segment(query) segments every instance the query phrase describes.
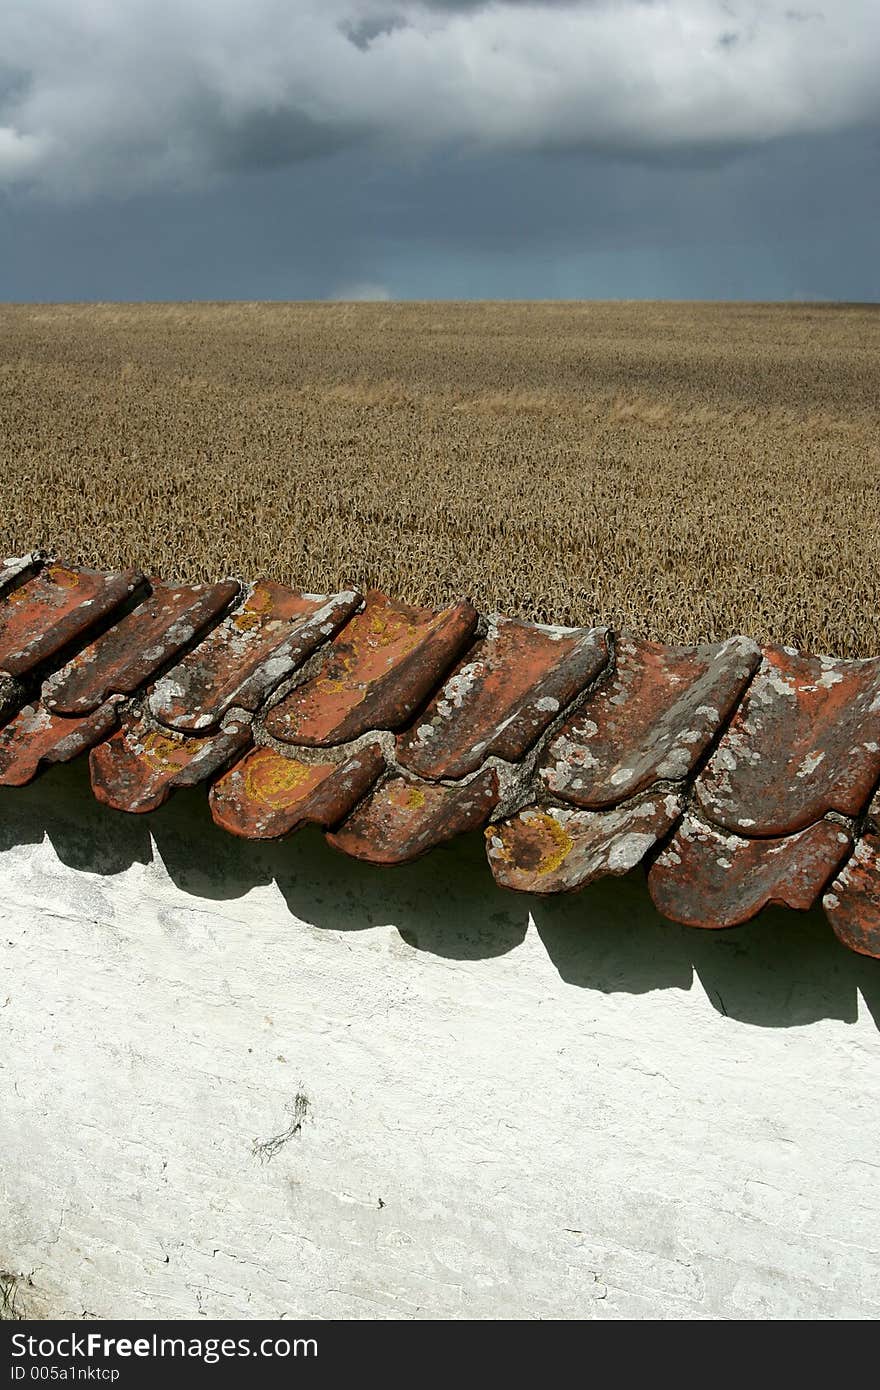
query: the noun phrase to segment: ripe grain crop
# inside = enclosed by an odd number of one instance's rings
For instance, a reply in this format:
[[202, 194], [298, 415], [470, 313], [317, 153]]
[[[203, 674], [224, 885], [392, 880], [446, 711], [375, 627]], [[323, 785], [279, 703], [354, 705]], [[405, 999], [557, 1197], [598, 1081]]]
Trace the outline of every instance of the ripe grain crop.
[[870, 306], [550, 303], [384, 304], [13, 305], [0, 308], [0, 455], [3, 487], [0, 550], [8, 554], [41, 544], [75, 561], [107, 566], [137, 563], [169, 577], [268, 576], [314, 592], [340, 586], [379, 587], [410, 601], [439, 604], [466, 592], [483, 608], [568, 624], [608, 623], [668, 641], [717, 639], [738, 631], [820, 652], [866, 656], [880, 650], [880, 308]]

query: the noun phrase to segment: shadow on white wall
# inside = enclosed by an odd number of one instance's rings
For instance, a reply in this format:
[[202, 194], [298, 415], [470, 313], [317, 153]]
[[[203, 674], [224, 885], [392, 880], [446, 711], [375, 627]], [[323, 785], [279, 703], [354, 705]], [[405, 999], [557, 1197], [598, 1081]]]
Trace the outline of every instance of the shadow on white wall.
[[92, 874], [113, 876], [136, 862], [149, 863], [157, 852], [179, 891], [205, 899], [234, 900], [274, 880], [294, 917], [320, 928], [355, 931], [392, 923], [410, 947], [450, 959], [476, 960], [503, 955], [521, 944], [531, 919], [560, 977], [569, 984], [608, 994], [691, 988], [696, 975], [717, 1012], [765, 1028], [787, 1028], [830, 1017], [849, 1022], [857, 1019], [859, 993], [880, 1029], [880, 963], [853, 954], [838, 943], [820, 910], [805, 914], [769, 908], [747, 926], [719, 933], [685, 928], [667, 922], [652, 907], [641, 868], [622, 879], [607, 878], [574, 895], [543, 900], [498, 889], [485, 862], [481, 836], [467, 836], [407, 867], [379, 868], [352, 860], [329, 848], [320, 833], [309, 828], [285, 841], [260, 843], [238, 840], [213, 825], [203, 788], [180, 793], [158, 812], [132, 817], [99, 805], [90, 793], [86, 760], [53, 769], [25, 789], [0, 789], [0, 854], [10, 845], [50, 840], [61, 862]]

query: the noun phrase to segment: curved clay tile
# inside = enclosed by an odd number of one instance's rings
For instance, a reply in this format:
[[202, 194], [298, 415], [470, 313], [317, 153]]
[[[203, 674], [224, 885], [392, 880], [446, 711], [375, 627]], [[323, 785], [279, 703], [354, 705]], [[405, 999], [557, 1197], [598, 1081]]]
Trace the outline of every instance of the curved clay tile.
[[736, 705], [760, 658], [759, 648], [747, 638], [737, 636], [719, 644], [693, 647], [666, 646], [623, 635], [616, 642], [614, 663], [591, 696], [562, 727], [549, 746], [540, 766], [540, 777], [549, 792], [581, 808], [600, 809], [615, 806], [660, 780], [678, 781], [690, 774]]
[[384, 771], [384, 759], [380, 744], [370, 744], [341, 762], [315, 761], [307, 762], [281, 754], [269, 747], [254, 748], [211, 786], [209, 801], [213, 820], [229, 832], [244, 838], [267, 839], [287, 835], [307, 822], [328, 829], [340, 823]]
[[686, 816], [670, 842], [653, 863], [648, 876], [650, 893], [659, 911], [672, 920], [686, 925], [707, 928], [724, 928], [745, 923], [771, 902], [806, 911], [814, 904], [836, 869], [850, 852], [853, 841], [838, 822], [824, 820], [788, 837], [769, 839], [746, 839], [711, 828]]
[[[746, 637], [704, 647], [671, 647], [596, 630], [551, 628], [503, 618], [480, 621], [466, 600], [439, 612], [409, 607], [372, 592], [365, 605], [353, 590], [323, 598], [257, 582], [232, 612], [237, 585], [149, 585], [138, 570], [107, 574], [63, 566], [37, 552], [0, 564], [0, 785], [22, 785], [48, 765], [90, 750], [92, 786], [99, 801], [135, 813], [159, 808], [175, 788], [214, 780], [209, 801], [216, 823], [245, 838], [280, 837], [308, 821], [324, 827], [331, 845], [377, 865], [406, 862], [466, 831], [484, 827], [500, 805], [521, 807], [486, 831], [488, 857], [499, 884], [539, 895], [577, 889], [602, 874], [621, 874], [647, 856], [651, 892], [659, 909], [684, 924], [721, 928], [746, 921], [770, 901], [805, 909], [826, 889], [825, 908], [838, 937], [855, 950], [880, 957], [880, 797], [862, 814], [880, 779], [880, 659], [842, 662], [769, 646], [762, 656]], [[176, 665], [137, 704], [130, 698], [173, 661]], [[274, 742], [253, 750], [255, 717]], [[399, 766], [384, 771], [392, 741]], [[274, 708], [264, 707], [280, 685], [285, 693]], [[410, 720], [394, 741], [386, 732]]]
[[7, 557], [0, 561], [0, 596], [24, 577], [28, 577], [39, 569], [46, 558], [41, 551], [34, 551], [23, 556], [13, 557]]
[[0, 729], [0, 786], [22, 786], [31, 781], [43, 766], [72, 760], [106, 738], [115, 730], [118, 721], [117, 708], [109, 701], [84, 717], [66, 718], [53, 714], [41, 704], [30, 704], [21, 709], [10, 722]]
[[336, 636], [316, 672], [269, 711], [264, 722], [267, 732], [281, 741], [306, 746], [320, 746], [352, 740], [369, 731], [399, 729], [434, 690], [473, 633], [479, 615], [466, 599], [441, 612], [395, 603], [382, 593], [368, 593], [364, 610], [353, 617]]
[[680, 796], [670, 793], [646, 794], [624, 806], [601, 812], [578, 811], [567, 807], [533, 807], [524, 809], [511, 819], [485, 828], [487, 853], [492, 872], [499, 885], [525, 892], [549, 894], [577, 889], [607, 874], [622, 875], [637, 865], [679, 819], [682, 805]]
[[234, 707], [253, 712], [315, 649], [330, 638], [362, 602], [354, 590], [328, 596], [303, 595], [278, 584], [262, 581], [253, 586], [244, 604], [221, 623], [173, 669], [157, 681], [149, 701], [151, 714], [167, 727], [182, 732], [203, 732], [217, 727], [224, 714]]
[[99, 801], [120, 810], [136, 813], [148, 812], [164, 804], [174, 789], [195, 785], [220, 772], [245, 751], [251, 742], [251, 725], [230, 714], [215, 734], [202, 737], [189, 737], [169, 731], [151, 728], [144, 719], [125, 717], [118, 732], [90, 752], [91, 789]]
[[873, 957], [880, 957], [880, 834], [868, 833], [859, 840], [852, 855], [833, 882], [823, 899], [823, 907], [833, 929], [840, 940], [852, 950]]
[[593, 681], [608, 660], [607, 643], [603, 631], [546, 628], [510, 619], [498, 619], [486, 637], [477, 641], [409, 731], [398, 739], [399, 764], [421, 776], [431, 778], [460, 778], [476, 770], [485, 758], [492, 754], [509, 761], [518, 760], [573, 698]]
[[702, 813], [722, 827], [752, 836], [776, 836], [796, 831], [820, 819], [830, 809], [852, 817], [861, 813], [880, 774], [880, 659], [846, 661], [802, 655], [780, 647], [769, 646], [742, 704], [695, 786]]
[[353, 857], [377, 864], [396, 864], [408, 862], [460, 834], [483, 826], [498, 802], [498, 779], [494, 770], [488, 768], [466, 783], [451, 787], [401, 778], [387, 779], [361, 804], [336, 832], [327, 835], [328, 842]]
[[42, 696], [49, 709], [69, 715], [79, 715], [91, 712], [113, 693], [131, 694], [220, 616], [238, 594], [239, 585], [233, 581], [212, 585], [171, 586], [158, 581], [152, 584], [150, 597], [85, 648], [47, 682]]
[[87, 633], [110, 615], [147, 581], [138, 570], [105, 573], [50, 564], [0, 600], [0, 675], [15, 677], [26, 675]]

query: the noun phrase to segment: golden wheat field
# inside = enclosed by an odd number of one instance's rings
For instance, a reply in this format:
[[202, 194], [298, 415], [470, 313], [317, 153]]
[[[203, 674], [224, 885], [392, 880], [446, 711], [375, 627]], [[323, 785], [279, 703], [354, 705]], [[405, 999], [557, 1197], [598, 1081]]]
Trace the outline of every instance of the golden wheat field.
[[44, 545], [70, 559], [103, 566], [137, 563], [169, 577], [269, 576], [312, 591], [342, 586], [379, 587], [414, 602], [441, 603], [466, 592], [483, 608], [568, 624], [606, 623], [670, 641], [714, 639], [739, 631], [821, 652], [863, 656], [880, 652], [880, 306], [598, 303], [342, 304], [0, 306], [0, 438], [3, 553]]

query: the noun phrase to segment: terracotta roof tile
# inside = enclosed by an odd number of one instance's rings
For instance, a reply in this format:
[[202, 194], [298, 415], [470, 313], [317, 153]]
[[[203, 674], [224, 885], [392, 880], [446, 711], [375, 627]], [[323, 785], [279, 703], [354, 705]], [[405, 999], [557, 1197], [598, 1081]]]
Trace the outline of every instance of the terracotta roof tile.
[[695, 793], [703, 813], [720, 826], [752, 836], [773, 836], [797, 831], [831, 810], [855, 817], [864, 809], [880, 773], [880, 659], [849, 661], [804, 656], [779, 647], [768, 647], [751, 687], [698, 782]]
[[653, 863], [648, 878], [651, 895], [658, 909], [672, 920], [686, 925], [708, 928], [723, 928], [745, 923], [771, 902], [806, 911], [817, 901], [827, 883], [852, 848], [852, 838], [838, 821], [822, 820], [797, 833], [780, 838], [748, 839], [713, 828], [688, 817], [682, 822], [671, 841]]
[[250, 724], [233, 715], [228, 715], [217, 733], [209, 736], [189, 736], [153, 727], [143, 718], [125, 717], [120, 729], [108, 740], [92, 750], [90, 760], [92, 788], [97, 799], [120, 810], [139, 813], [153, 810], [164, 804], [174, 789], [195, 785], [223, 770], [251, 744]]
[[486, 637], [477, 641], [409, 732], [399, 737], [397, 757], [402, 767], [428, 778], [460, 778], [474, 771], [488, 755], [511, 761], [519, 759], [571, 700], [593, 681], [608, 659], [608, 647], [601, 631], [545, 628], [510, 619], [498, 619]]
[[238, 594], [238, 585], [232, 582], [213, 585], [171, 586], [156, 580], [148, 598], [74, 657], [69, 663], [47, 681], [43, 696], [48, 708], [59, 713], [74, 715], [92, 712], [112, 693], [132, 694], [220, 616]]
[[377, 594], [306, 595], [275, 584], [150, 585], [138, 571], [108, 574], [69, 568], [36, 553], [0, 565], [0, 783], [21, 786], [47, 765], [89, 750], [94, 795], [111, 806], [138, 813], [159, 807], [176, 788], [205, 782], [215, 822], [243, 838], [278, 837], [310, 822], [324, 828], [331, 845], [377, 865], [403, 863], [465, 831], [484, 828], [490, 866], [499, 884], [535, 895], [567, 891], [646, 862], [653, 900], [668, 917], [693, 926], [726, 927], [742, 923], [773, 901], [806, 910], [821, 897], [833, 929], [850, 948], [880, 958], [880, 660], [853, 662], [811, 657], [738, 638], [709, 647], [675, 648], [594, 630], [551, 629], [511, 619], [480, 619], [465, 599], [442, 612], [412, 608]]
[[842, 868], [823, 898], [825, 912], [836, 934], [851, 949], [869, 956], [880, 957], [880, 835], [870, 833], [859, 839], [852, 856]]
[[243, 605], [223, 621], [193, 652], [157, 682], [149, 702], [152, 716], [169, 727], [184, 733], [215, 729], [226, 712], [234, 707], [255, 712], [265, 698], [358, 608], [361, 596], [352, 591], [329, 596], [304, 595], [265, 580], [254, 584]]
[[21, 557], [8, 557], [0, 562], [0, 597], [24, 577], [36, 572], [41, 566], [43, 559], [42, 552], [36, 551]]
[[673, 647], [622, 636], [617, 642], [614, 663], [590, 699], [564, 724], [549, 746], [539, 773], [548, 791], [582, 808], [599, 809], [614, 806], [660, 780], [680, 780], [689, 775], [735, 706], [760, 658], [759, 647], [739, 636], [713, 646]]
[[214, 783], [209, 797], [212, 816], [216, 823], [233, 834], [247, 838], [265, 839], [283, 836], [307, 823], [329, 828], [339, 824], [365, 794], [384, 770], [384, 759], [380, 745], [374, 742], [341, 761], [305, 761], [264, 746], [255, 748]]
[[22, 708], [8, 724], [0, 730], [0, 785], [21, 786], [31, 781], [42, 766], [71, 760], [109, 736], [116, 728], [118, 720], [115, 704], [108, 702], [86, 716], [72, 719], [53, 715], [41, 704], [30, 704]]
[[6, 593], [0, 602], [0, 674], [20, 678], [55, 656], [70, 643], [83, 637], [129, 598], [146, 581], [140, 572], [132, 570], [107, 574], [53, 564], [42, 569], [18, 588]]
[[383, 782], [335, 833], [328, 835], [329, 842], [353, 857], [377, 864], [396, 864], [408, 862], [460, 834], [482, 827], [498, 801], [498, 779], [494, 769], [486, 769], [467, 782], [452, 787], [396, 776]]
[[20, 709], [27, 696], [25, 686], [18, 680], [0, 675], [0, 727]]
[[326, 745], [352, 740], [371, 730], [401, 728], [436, 687], [475, 629], [478, 615], [466, 599], [441, 612], [395, 603], [380, 592], [367, 594], [365, 606], [337, 635], [314, 673], [271, 710], [264, 723], [269, 734], [280, 740], [301, 745]]
[[487, 853], [495, 879], [502, 886], [532, 893], [556, 893], [579, 888], [607, 874], [623, 874], [635, 867], [680, 818], [683, 799], [672, 792], [642, 795], [629, 803], [607, 811], [591, 812], [553, 806], [524, 808], [514, 818], [486, 828]]

